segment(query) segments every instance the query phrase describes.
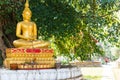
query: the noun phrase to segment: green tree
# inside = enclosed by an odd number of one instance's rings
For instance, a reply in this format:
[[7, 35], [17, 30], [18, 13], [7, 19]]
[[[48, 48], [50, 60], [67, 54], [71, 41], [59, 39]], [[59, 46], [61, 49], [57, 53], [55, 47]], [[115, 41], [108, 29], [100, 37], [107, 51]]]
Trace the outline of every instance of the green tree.
[[2, 55], [4, 59], [5, 57], [5, 51], [6, 47], [13, 47], [12, 44], [12, 42], [15, 38], [15, 28], [17, 20], [16, 19], [16, 12], [23, 4], [21, 3], [25, 2], [23, 0], [19, 1], [13, 0], [0, 0], [0, 42], [1, 42], [0, 46], [0, 50], [2, 50]]
[[[119, 37], [120, 31], [119, 33], [120, 24], [119, 20], [115, 17], [114, 12], [118, 12], [116, 11], [120, 10], [120, 4], [119, 0], [30, 0], [30, 7], [33, 13], [33, 15], [32, 20], [36, 22], [38, 27], [38, 38], [40, 39], [44, 39], [49, 40], [51, 41], [53, 45], [52, 46], [55, 50], [56, 51], [56, 55], [65, 55], [70, 57], [71, 59], [74, 58], [80, 57], [82, 61], [83, 60], [86, 60], [90, 58], [93, 53], [100, 54], [102, 55], [104, 53], [101, 47], [95, 44], [100, 41], [104, 41], [106, 39], [113, 44], [118, 46], [119, 42]], [[2, 7], [4, 7], [3, 12], [4, 13], [5, 13], [6, 17], [12, 13], [14, 13], [14, 16], [11, 17], [15, 20], [11, 20], [16, 22], [12, 25], [14, 26], [11, 30], [10, 28], [12, 27], [6, 27], [3, 25], [8, 32], [10, 32], [9, 35], [11, 32], [15, 33], [13, 29], [15, 26], [18, 21], [22, 20], [21, 14], [24, 7], [24, 4], [25, 0], [16, 1], [14, 7], [10, 7], [12, 6], [11, 3], [12, 3], [16, 0], [10, 0], [6, 1], [1, 1]], [[4, 4], [8, 4], [11, 6], [4, 6]], [[73, 57], [69, 54], [74, 54], [74, 56]], [[7, 19], [8, 18], [3, 18], [3, 20]], [[10, 20], [8, 20], [9, 23]], [[9, 10], [4, 10], [7, 9]], [[6, 24], [9, 25], [8, 23]]]

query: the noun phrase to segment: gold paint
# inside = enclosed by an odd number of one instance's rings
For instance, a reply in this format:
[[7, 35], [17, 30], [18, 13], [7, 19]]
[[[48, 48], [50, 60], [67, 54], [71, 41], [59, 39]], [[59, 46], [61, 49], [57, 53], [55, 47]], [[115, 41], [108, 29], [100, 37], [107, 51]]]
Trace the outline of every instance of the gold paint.
[[28, 0], [26, 0], [25, 7], [22, 14], [23, 18], [23, 21], [19, 22], [18, 22], [16, 30], [16, 36], [21, 39], [15, 40], [13, 41], [13, 45], [17, 48], [47, 48], [50, 44], [50, 43], [45, 41], [39, 40], [37, 40], [37, 27], [35, 23], [31, 21], [32, 13], [30, 9], [29, 8], [29, 4]]

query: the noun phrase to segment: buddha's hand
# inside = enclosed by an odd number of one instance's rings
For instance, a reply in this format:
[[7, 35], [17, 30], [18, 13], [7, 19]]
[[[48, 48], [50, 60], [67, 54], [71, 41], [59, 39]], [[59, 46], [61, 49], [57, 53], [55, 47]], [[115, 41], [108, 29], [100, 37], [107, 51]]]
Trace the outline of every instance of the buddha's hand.
[[26, 37], [27, 42], [28, 41], [32, 41], [34, 39], [31, 37]]
[[33, 36], [34, 37], [30, 36], [27, 38], [27, 41], [32, 41], [37, 39]]

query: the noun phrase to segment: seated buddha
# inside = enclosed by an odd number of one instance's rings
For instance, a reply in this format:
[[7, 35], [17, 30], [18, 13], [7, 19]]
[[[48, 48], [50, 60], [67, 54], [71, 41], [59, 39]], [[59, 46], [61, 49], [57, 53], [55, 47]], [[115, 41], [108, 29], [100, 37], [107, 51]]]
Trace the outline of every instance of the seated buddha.
[[29, 5], [28, 0], [26, 0], [25, 6], [25, 10], [24, 8], [22, 15], [23, 17], [23, 21], [17, 23], [16, 34], [17, 37], [21, 39], [15, 40], [13, 41], [13, 45], [17, 48], [46, 48], [51, 44], [49, 42], [40, 40], [37, 39], [37, 27], [35, 23], [31, 21], [32, 12], [31, 11], [29, 8]]

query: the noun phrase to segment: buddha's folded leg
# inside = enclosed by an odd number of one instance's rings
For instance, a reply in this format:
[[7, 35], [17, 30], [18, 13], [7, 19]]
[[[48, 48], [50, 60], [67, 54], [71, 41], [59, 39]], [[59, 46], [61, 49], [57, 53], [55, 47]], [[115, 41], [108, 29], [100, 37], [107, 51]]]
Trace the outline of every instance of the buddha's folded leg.
[[43, 42], [45, 43], [37, 44], [33, 45], [34, 48], [46, 48], [51, 44], [47, 42]]
[[28, 41], [20, 39], [18, 40], [13, 41], [13, 45], [16, 47], [21, 47], [28, 46], [32, 46], [33, 44], [33, 42], [32, 41]]
[[22, 47], [18, 47], [21, 48], [35, 48], [32, 46], [20, 46]]
[[35, 40], [34, 42], [33, 40], [33, 44], [41, 44], [45, 43], [50, 44], [50, 42], [46, 41], [39, 40]]

